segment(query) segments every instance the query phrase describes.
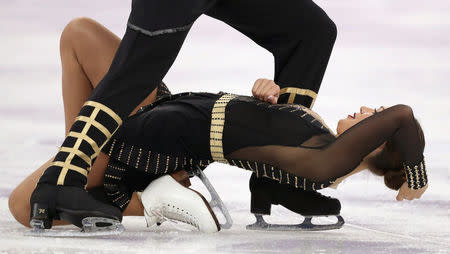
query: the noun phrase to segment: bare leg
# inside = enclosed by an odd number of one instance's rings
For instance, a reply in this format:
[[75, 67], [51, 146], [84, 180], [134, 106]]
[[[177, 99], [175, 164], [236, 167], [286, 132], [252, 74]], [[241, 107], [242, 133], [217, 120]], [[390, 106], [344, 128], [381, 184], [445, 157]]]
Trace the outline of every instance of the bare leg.
[[[120, 39], [110, 31], [103, 26], [92, 19], [84, 18], [77, 18], [70, 22], [66, 27], [61, 35], [60, 46], [61, 60], [63, 73], [62, 82], [65, 119], [65, 132], [66, 136], [74, 120], [86, 100], [108, 70], [117, 49], [120, 43]], [[51, 158], [16, 187], [9, 197], [9, 207], [12, 214], [19, 223], [29, 227], [29, 223], [30, 205], [29, 201], [31, 194], [44, 170], [49, 167], [54, 158]], [[101, 153], [93, 165], [89, 175], [87, 189], [102, 185], [105, 170], [109, 160], [108, 156]], [[125, 211], [123, 215], [143, 215], [143, 207], [137, 199], [135, 194], [129, 206]], [[155, 100], [157, 91], [153, 91], [133, 112], [134, 113], [143, 105], [149, 104]], [[68, 224], [67, 223], [55, 220], [54, 225]]]

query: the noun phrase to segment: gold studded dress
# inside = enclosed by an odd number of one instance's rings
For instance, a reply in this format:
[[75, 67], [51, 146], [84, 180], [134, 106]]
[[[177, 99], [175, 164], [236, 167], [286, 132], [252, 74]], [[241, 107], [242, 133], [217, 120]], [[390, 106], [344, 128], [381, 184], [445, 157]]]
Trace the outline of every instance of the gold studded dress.
[[404, 106], [394, 106], [364, 120], [336, 138], [317, 115], [302, 106], [290, 104], [271, 105], [251, 97], [222, 93], [217, 94], [205, 93], [185, 93], [163, 97], [153, 104], [146, 107], [125, 122], [107, 146], [103, 149], [111, 158], [105, 177], [104, 187], [108, 195], [115, 205], [122, 209], [128, 204], [132, 192], [146, 187], [150, 181], [156, 177], [182, 169], [190, 171], [197, 167], [204, 168], [214, 161], [228, 164], [252, 171], [259, 177], [269, 178], [282, 184], [286, 184], [306, 190], [317, 190], [330, 186], [336, 179], [345, 175], [354, 170], [367, 155], [389, 139], [394, 139], [405, 156], [408, 168], [418, 168], [413, 165], [423, 165], [409, 175], [418, 182], [415, 186], [423, 186], [427, 181], [423, 161], [423, 155], [418, 146], [403, 145], [404, 135], [409, 135], [408, 144], [416, 141], [416, 127], [400, 121], [408, 121]]

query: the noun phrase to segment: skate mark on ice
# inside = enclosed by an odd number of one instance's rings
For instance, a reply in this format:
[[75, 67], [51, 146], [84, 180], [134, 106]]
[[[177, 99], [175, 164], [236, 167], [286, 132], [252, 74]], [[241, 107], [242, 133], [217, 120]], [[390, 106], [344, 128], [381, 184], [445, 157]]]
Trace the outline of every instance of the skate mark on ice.
[[[345, 226], [350, 227], [356, 229], [372, 232], [385, 235], [403, 238], [417, 242], [426, 242], [445, 246], [450, 247], [450, 243], [443, 242], [440, 240], [436, 239], [432, 239], [420, 238], [402, 234], [389, 232], [373, 229], [368, 228], [366, 227], [360, 226], [353, 224], [346, 223]], [[431, 236], [426, 236], [429, 237]]]

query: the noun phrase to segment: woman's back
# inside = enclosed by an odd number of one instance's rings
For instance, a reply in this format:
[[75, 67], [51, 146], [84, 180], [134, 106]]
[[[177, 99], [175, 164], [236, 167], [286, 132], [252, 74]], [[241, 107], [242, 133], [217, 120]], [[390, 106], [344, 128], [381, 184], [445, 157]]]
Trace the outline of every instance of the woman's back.
[[[358, 166], [365, 157], [387, 140], [394, 138], [405, 158], [414, 158], [407, 163], [419, 163], [422, 158], [417, 133], [417, 127], [414, 123], [414, 118], [409, 107], [402, 105], [394, 106], [360, 122], [337, 138], [309, 111], [297, 105], [271, 105], [249, 97], [223, 94], [189, 93], [170, 97], [161, 100], [129, 120], [117, 138], [124, 140], [118, 152], [109, 154], [118, 154], [118, 159], [135, 168], [142, 169], [144, 159], [156, 168], [148, 167], [149, 163], [145, 164], [145, 170], [158, 174], [170, 172], [183, 168], [188, 170], [196, 165], [205, 166], [213, 161], [223, 162], [254, 171], [259, 175], [269, 177], [285, 183], [293, 184], [301, 181], [304, 189], [317, 189], [326, 187], [333, 183], [336, 179], [349, 173]], [[399, 136], [410, 139], [413, 145], [404, 146]], [[123, 146], [130, 142], [134, 143], [131, 148], [124, 149], [129, 154], [122, 154]], [[141, 154], [142, 149], [150, 151], [147, 156]], [[130, 164], [130, 158], [136, 158], [136, 162]]]

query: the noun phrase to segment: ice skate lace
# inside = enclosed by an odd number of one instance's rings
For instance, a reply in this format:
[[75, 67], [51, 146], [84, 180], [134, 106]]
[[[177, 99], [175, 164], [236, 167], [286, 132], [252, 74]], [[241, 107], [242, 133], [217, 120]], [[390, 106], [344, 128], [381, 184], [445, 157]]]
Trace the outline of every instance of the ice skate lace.
[[158, 222], [162, 222], [168, 220], [176, 223], [177, 222], [182, 222], [193, 226], [199, 229], [199, 223], [198, 221], [192, 214], [185, 210], [174, 205], [168, 203], [164, 203], [157, 209], [155, 209], [151, 211], [152, 215], [158, 218]]

